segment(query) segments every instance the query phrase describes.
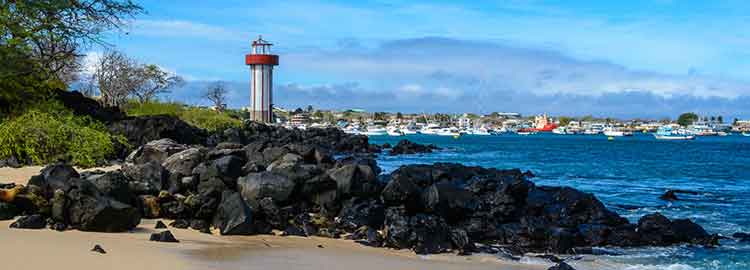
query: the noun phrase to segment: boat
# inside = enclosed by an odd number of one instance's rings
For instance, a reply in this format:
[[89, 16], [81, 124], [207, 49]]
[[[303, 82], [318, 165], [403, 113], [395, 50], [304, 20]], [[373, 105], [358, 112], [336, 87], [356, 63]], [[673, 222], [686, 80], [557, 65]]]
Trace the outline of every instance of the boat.
[[671, 126], [661, 126], [663, 127], [659, 127], [657, 131], [654, 135], [654, 137], [658, 140], [692, 140], [696, 137], [693, 135], [686, 135], [684, 131], [679, 131], [681, 130], [674, 131]]
[[534, 120], [534, 126], [535, 127], [531, 128], [534, 132], [551, 132], [558, 127], [557, 125], [549, 121], [547, 114], [543, 114], [543, 115], [536, 116]]
[[479, 127], [481, 128], [477, 128], [469, 129], [467, 130], [467, 134], [473, 135], [486, 136], [492, 135], [490, 131], [487, 128], [483, 127]]
[[553, 135], [554, 134], [563, 135], [567, 134], [566, 128], [564, 127], [558, 127], [552, 130]]
[[612, 127], [607, 127], [603, 129], [603, 134], [608, 137], [621, 137], [625, 136], [625, 132], [618, 130], [617, 130]]
[[366, 130], [362, 132], [360, 132], [360, 134], [368, 136], [378, 136], [387, 135], [387, 131], [385, 128], [378, 126], [368, 126]]
[[536, 132], [530, 131], [522, 131], [520, 130], [516, 132], [517, 135], [526, 136], [533, 134], [537, 133]]
[[387, 135], [392, 136], [404, 136], [404, 132], [402, 132], [399, 128], [391, 127], [386, 130]]
[[741, 135], [746, 137], [750, 137], [750, 133], [744, 132], [742, 132]]
[[444, 136], [451, 136], [455, 137], [457, 136], [461, 136], [461, 134], [458, 130], [450, 128], [440, 128], [435, 134], [435, 135]]
[[423, 127], [420, 131], [421, 134], [432, 135], [437, 135], [437, 134], [442, 128], [437, 124], [428, 124], [427, 126]]

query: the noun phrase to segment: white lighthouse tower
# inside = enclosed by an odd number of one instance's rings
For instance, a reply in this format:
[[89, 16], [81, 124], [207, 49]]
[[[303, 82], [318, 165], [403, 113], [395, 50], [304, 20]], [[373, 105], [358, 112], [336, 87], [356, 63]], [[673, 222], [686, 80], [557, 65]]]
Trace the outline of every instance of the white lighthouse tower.
[[269, 123], [273, 122], [273, 112], [272, 108], [273, 102], [273, 67], [279, 64], [279, 56], [271, 54], [270, 49], [272, 44], [264, 40], [259, 35], [258, 39], [252, 42], [252, 50], [251, 54], [246, 55], [245, 62], [250, 68], [251, 79], [250, 84], [251, 97], [250, 112], [250, 119], [254, 121], [265, 123]]

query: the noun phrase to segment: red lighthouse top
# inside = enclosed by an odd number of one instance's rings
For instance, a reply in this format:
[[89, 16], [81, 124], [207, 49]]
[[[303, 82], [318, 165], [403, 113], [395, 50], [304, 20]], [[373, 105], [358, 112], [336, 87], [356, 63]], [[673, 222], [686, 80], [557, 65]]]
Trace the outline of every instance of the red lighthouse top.
[[278, 55], [272, 55], [270, 49], [272, 44], [264, 40], [259, 35], [258, 39], [252, 42], [252, 53], [246, 55], [246, 65], [278, 65], [279, 59]]

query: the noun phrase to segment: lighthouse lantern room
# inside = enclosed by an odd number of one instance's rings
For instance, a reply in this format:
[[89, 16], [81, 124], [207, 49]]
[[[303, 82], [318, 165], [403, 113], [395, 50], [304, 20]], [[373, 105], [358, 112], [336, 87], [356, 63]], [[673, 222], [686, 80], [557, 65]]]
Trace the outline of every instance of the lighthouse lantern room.
[[269, 123], [273, 122], [273, 92], [273, 67], [278, 65], [279, 59], [278, 55], [271, 54], [271, 48], [272, 44], [264, 40], [259, 35], [258, 39], [252, 42], [252, 50], [251, 54], [247, 54], [245, 58], [246, 65], [250, 67], [251, 80], [250, 85], [251, 102], [250, 107], [250, 119], [254, 121], [265, 123]]

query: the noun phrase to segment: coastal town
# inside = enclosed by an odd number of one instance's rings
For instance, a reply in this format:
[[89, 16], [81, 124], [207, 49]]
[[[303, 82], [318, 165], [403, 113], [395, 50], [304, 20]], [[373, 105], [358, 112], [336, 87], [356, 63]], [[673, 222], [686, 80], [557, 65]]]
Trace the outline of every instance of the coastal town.
[[448, 136], [478, 135], [483, 136], [506, 134], [529, 135], [540, 133], [548, 133], [560, 135], [603, 135], [609, 137], [632, 136], [637, 133], [652, 133], [658, 139], [692, 139], [698, 136], [750, 136], [750, 120], [733, 119], [728, 121], [721, 116], [701, 116], [691, 113], [682, 114], [677, 120], [667, 119], [655, 120], [641, 119], [621, 120], [612, 118], [551, 116], [546, 114], [527, 116], [512, 112], [495, 112], [488, 114], [465, 113], [461, 114], [412, 114], [380, 112], [369, 112], [359, 109], [353, 109], [340, 111], [326, 110], [316, 110], [311, 105], [305, 109], [287, 110], [280, 108], [274, 108], [275, 122], [285, 127], [302, 129], [321, 127], [337, 127], [348, 133], [372, 136], [401, 136], [418, 134]]

